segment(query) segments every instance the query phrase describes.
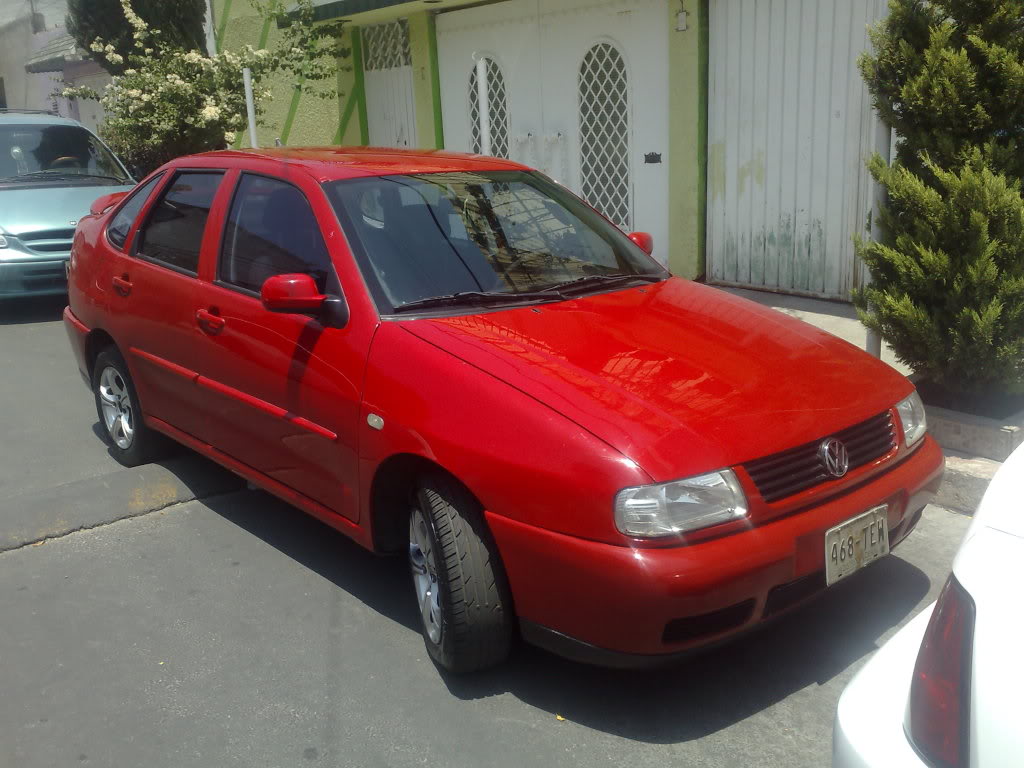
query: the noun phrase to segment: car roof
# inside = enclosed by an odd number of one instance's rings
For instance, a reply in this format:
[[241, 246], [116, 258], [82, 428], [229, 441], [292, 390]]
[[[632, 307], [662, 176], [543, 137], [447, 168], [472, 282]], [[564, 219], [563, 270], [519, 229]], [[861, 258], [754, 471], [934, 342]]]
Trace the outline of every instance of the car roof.
[[30, 112], [5, 112], [0, 109], [0, 124], [20, 124], [43, 125], [65, 125], [76, 126], [84, 128], [82, 124], [72, 119], [46, 113]]
[[[350, 178], [396, 174], [431, 173], [461, 171], [530, 170], [525, 166], [505, 159], [438, 150], [400, 149], [373, 147], [349, 147], [328, 146], [324, 147], [289, 147], [218, 151], [192, 156], [207, 159], [254, 160], [259, 159], [279, 161], [287, 165], [303, 168], [321, 182]], [[175, 160], [175, 165], [188, 165], [189, 157]]]

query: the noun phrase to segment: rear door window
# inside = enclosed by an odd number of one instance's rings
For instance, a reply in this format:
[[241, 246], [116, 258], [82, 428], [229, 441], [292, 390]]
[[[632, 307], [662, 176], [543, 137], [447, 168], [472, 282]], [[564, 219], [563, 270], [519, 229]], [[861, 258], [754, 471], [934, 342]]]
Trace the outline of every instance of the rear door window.
[[311, 275], [322, 293], [326, 291], [327, 281], [331, 269], [329, 255], [316, 218], [304, 194], [291, 184], [274, 178], [252, 174], [243, 174], [236, 189], [226, 224], [218, 270], [218, 281], [244, 290], [258, 293], [266, 279], [274, 275], [298, 273]]
[[205, 227], [216, 192], [224, 172], [186, 171], [178, 174], [167, 187], [160, 199], [153, 207], [137, 238], [138, 244], [136, 251], [139, 256], [192, 275], [197, 274], [201, 247]]
[[118, 248], [123, 250], [131, 227], [152, 191], [162, 177], [162, 173], [155, 176], [133, 192], [128, 199], [108, 225], [107, 232], [108, 239]]

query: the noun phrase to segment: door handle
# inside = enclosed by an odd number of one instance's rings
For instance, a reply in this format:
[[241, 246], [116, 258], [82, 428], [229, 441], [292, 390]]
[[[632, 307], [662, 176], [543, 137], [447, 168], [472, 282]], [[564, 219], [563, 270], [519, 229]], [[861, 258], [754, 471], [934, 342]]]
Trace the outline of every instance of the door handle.
[[210, 311], [203, 309], [199, 309], [196, 313], [196, 320], [202, 330], [207, 333], [212, 334], [217, 334], [223, 329], [226, 323], [224, 318]]
[[132, 288], [132, 284], [128, 278], [127, 273], [122, 276], [114, 276], [112, 279], [112, 284], [116, 292], [122, 296], [126, 296], [130, 294]]

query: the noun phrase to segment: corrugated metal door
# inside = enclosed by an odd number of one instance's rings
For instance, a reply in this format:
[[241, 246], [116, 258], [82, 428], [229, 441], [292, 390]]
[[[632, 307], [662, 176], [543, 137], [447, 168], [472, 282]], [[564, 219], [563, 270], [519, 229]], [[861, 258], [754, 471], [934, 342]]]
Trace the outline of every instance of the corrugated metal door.
[[367, 117], [370, 144], [374, 146], [393, 147], [407, 147], [416, 145], [414, 88], [407, 20], [401, 20], [361, 28]]
[[868, 93], [855, 63], [860, 53], [868, 48], [867, 26], [885, 15], [886, 0], [712, 0], [710, 22], [707, 257], [709, 281], [832, 298], [847, 298], [862, 276], [850, 241], [855, 232], [866, 233], [874, 192], [864, 161], [877, 148], [883, 151], [886, 133], [874, 115]]

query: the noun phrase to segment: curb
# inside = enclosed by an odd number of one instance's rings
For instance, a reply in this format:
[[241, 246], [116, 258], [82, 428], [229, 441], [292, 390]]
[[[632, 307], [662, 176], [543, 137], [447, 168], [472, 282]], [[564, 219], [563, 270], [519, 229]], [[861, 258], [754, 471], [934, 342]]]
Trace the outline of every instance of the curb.
[[945, 453], [945, 472], [940, 489], [933, 503], [957, 512], [973, 514], [996, 471], [1002, 466], [1001, 462], [985, 458], [971, 457], [946, 448]]
[[242, 489], [246, 485], [242, 479], [197, 454], [191, 454], [155, 464], [148, 464], [0, 500], [0, 513], [3, 517], [3, 529], [0, 533], [0, 553], [70, 533], [157, 511], [172, 505]]

